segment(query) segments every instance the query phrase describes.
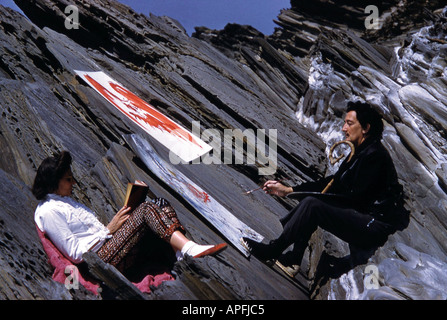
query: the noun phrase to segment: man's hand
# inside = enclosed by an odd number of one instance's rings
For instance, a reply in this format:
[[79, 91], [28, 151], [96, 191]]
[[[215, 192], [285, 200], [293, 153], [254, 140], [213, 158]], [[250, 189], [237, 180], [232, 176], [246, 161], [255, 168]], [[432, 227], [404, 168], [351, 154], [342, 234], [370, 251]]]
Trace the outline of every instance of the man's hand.
[[282, 197], [286, 196], [287, 195], [292, 192], [293, 192], [293, 188], [291, 187], [285, 186], [279, 182], [274, 180], [269, 180], [264, 184], [263, 189], [265, 193], [275, 195]]
[[124, 223], [130, 216], [128, 213], [130, 212], [131, 208], [132, 207], [122, 207], [112, 219], [110, 223], [107, 226], [111, 234], [115, 233]]

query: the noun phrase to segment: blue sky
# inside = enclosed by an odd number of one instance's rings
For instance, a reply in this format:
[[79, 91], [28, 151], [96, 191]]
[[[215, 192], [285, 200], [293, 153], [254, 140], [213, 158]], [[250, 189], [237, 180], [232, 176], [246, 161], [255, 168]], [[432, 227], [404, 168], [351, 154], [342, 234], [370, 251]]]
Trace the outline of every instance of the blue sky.
[[273, 21], [278, 15], [281, 9], [290, 8], [290, 0], [121, 0], [119, 1], [130, 6], [136, 11], [146, 14], [150, 12], [156, 15], [161, 16], [165, 15], [173, 18], [179, 21], [190, 35], [194, 30], [194, 26], [204, 26], [213, 29], [223, 29], [227, 23], [234, 23], [251, 25], [268, 36], [273, 33], [275, 25]]
[[[150, 12], [158, 16], [166, 15], [179, 21], [187, 31], [190, 36], [193, 31], [195, 26], [204, 26], [213, 29], [223, 29], [227, 23], [234, 23], [251, 25], [266, 35], [272, 34], [276, 25], [272, 22], [278, 15], [281, 9], [290, 8], [290, 0], [120, 0], [118, 1], [132, 7], [135, 11], [149, 15]], [[0, 0], [0, 4], [11, 7], [17, 10], [17, 7], [12, 0]]]

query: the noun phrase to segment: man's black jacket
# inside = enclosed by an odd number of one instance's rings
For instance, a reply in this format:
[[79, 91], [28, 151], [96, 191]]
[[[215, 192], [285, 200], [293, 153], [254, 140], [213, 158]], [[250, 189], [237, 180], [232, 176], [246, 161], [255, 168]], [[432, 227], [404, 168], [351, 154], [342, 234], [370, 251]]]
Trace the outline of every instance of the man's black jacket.
[[368, 138], [355, 151], [355, 153], [350, 161], [345, 160], [341, 165], [338, 171], [333, 176], [329, 176], [318, 181], [306, 183], [293, 187], [294, 192], [306, 191], [321, 192], [330, 181], [334, 178], [334, 181], [327, 193], [342, 195], [344, 197], [343, 206], [351, 207], [363, 213], [367, 213], [372, 215], [379, 220], [390, 223], [394, 223], [401, 213], [403, 209], [402, 193], [402, 187], [398, 182], [396, 171], [392, 160], [388, 152], [381, 143], [379, 139], [372, 139]]

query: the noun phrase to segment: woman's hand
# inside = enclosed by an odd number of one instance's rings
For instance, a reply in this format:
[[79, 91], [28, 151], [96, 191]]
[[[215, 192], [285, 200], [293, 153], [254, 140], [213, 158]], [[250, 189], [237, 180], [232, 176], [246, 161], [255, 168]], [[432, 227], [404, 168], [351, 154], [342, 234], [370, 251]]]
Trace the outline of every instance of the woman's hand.
[[132, 207], [122, 207], [112, 219], [108, 225], [107, 226], [111, 234], [115, 233], [124, 223], [130, 216], [128, 213], [130, 212], [131, 208]]
[[265, 193], [275, 195], [282, 197], [286, 196], [287, 195], [292, 192], [293, 192], [293, 188], [291, 187], [285, 186], [279, 182], [274, 180], [269, 180], [264, 184], [263, 189]]

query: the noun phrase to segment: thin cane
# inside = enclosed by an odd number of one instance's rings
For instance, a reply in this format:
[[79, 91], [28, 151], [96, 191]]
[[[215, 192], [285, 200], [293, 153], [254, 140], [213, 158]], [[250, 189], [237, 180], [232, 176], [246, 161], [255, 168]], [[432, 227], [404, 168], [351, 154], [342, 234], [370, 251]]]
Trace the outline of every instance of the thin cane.
[[[338, 158], [334, 159], [332, 155], [333, 152], [335, 148], [336, 147], [341, 144], [346, 144], [350, 147], [351, 151], [347, 161], [348, 162], [351, 160], [355, 152], [355, 148], [353, 144], [349, 141], [345, 140], [337, 142], [330, 148], [329, 154], [329, 158], [332, 166], [333, 165], [335, 164], [339, 161], [344, 157], [344, 154], [340, 155]], [[323, 194], [327, 192], [328, 190], [332, 185], [334, 181], [334, 179], [333, 178], [323, 190], [321, 193]]]

